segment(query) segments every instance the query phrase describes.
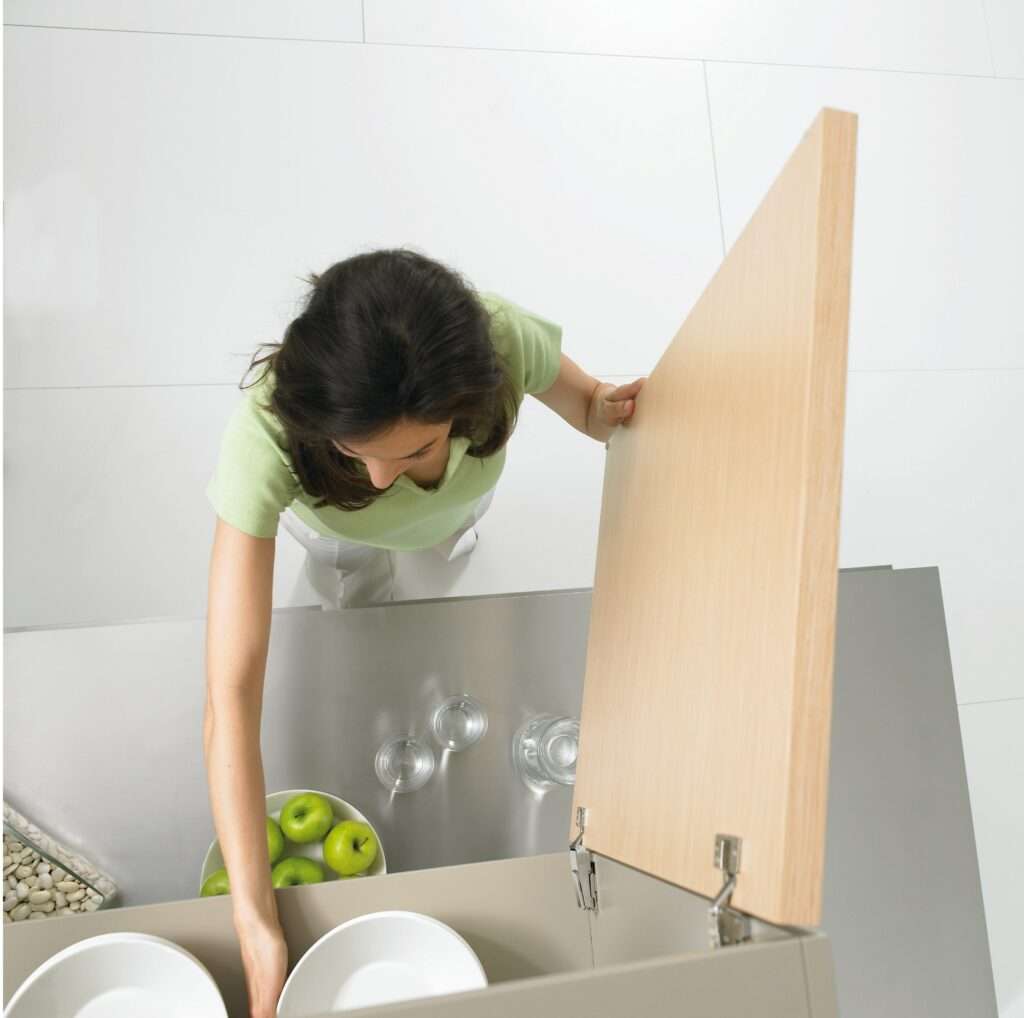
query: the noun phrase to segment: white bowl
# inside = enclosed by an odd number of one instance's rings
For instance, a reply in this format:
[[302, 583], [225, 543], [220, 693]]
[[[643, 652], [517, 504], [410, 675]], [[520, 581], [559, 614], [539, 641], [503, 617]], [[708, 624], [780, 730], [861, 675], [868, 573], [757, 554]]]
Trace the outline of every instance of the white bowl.
[[306, 1015], [349, 1010], [399, 1001], [486, 988], [487, 976], [475, 952], [455, 930], [433, 917], [409, 911], [384, 911], [351, 918], [320, 938], [300, 959], [284, 985], [278, 1005], [278, 1018], [302, 1018]]
[[[387, 872], [383, 843], [375, 827], [359, 810], [338, 797], [322, 791], [300, 789], [271, 793], [266, 796], [266, 815], [278, 821], [283, 807], [294, 796], [311, 792], [322, 796], [331, 803], [335, 824], [343, 820], [356, 820], [368, 824], [377, 838], [379, 848], [377, 857], [366, 872], [356, 876], [361, 877], [379, 875]], [[312, 859], [320, 863], [325, 871], [325, 881], [340, 879], [356, 879], [357, 877], [342, 878], [323, 861], [322, 841], [303, 844], [297, 844], [285, 838], [285, 848], [281, 858], [297, 856]], [[202, 867], [199, 887], [200, 891], [207, 878], [225, 865], [218, 841], [214, 840], [207, 852]]]
[[5, 1018], [174, 1018], [227, 1018], [227, 1011], [219, 991], [209, 972], [195, 957], [175, 943], [159, 937], [140, 933], [123, 932], [98, 935], [70, 945], [39, 966], [16, 991], [4, 1012]]

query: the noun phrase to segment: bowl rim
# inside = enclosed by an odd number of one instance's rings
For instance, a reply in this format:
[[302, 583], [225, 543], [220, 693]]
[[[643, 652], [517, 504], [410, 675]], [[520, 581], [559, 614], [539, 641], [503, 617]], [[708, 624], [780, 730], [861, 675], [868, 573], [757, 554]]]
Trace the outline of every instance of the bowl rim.
[[131, 931], [115, 931], [88, 937], [65, 947], [44, 961], [30, 973], [11, 997], [4, 1009], [4, 1016], [12, 1014], [12, 1010], [24, 995], [30, 991], [37, 981], [49, 971], [72, 956], [114, 943], [143, 943], [150, 944], [166, 952], [184, 956], [200, 973], [204, 983], [211, 988], [221, 1008], [217, 1017], [228, 1018], [228, 1011], [219, 987], [206, 966], [188, 950], [175, 942], [157, 935]]
[[464, 937], [456, 929], [434, 916], [410, 910], [389, 909], [359, 915], [345, 921], [325, 933], [312, 944], [297, 961], [283, 986], [280, 994], [276, 1013], [279, 1018], [283, 1018], [281, 1008], [291, 985], [300, 969], [314, 951], [320, 949], [325, 942], [356, 926], [372, 921], [388, 918], [399, 918], [413, 920], [418, 924], [431, 926], [441, 929], [459, 942], [466, 951], [467, 958], [472, 959], [482, 981], [480, 986], [448, 991], [454, 993], [487, 988], [490, 984], [485, 970], [476, 952]]
[[[388, 871], [383, 841], [377, 828], [359, 809], [339, 796], [317, 789], [286, 789], [265, 794], [265, 805], [269, 806], [270, 799], [281, 796], [294, 797], [298, 795], [311, 793], [323, 796], [331, 802], [333, 808], [337, 809], [338, 804], [354, 815], [343, 819], [357, 819], [370, 827], [377, 839], [378, 845], [378, 858], [380, 862], [380, 869], [373, 876], [385, 875]], [[202, 862], [197, 897], [201, 897], [201, 889], [206, 878], [210, 875], [207, 871], [210, 866], [214, 850], [219, 848], [219, 840], [215, 837], [209, 846]], [[340, 875], [328, 876], [327, 880], [342, 879]], [[268, 810], [264, 814], [269, 817], [274, 811], [279, 814], [280, 810]]]

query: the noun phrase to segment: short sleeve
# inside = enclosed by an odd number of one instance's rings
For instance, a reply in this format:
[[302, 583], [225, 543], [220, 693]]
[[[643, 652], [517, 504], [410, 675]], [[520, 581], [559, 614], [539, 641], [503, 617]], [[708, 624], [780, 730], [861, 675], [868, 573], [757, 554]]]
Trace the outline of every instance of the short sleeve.
[[206, 489], [207, 496], [219, 517], [238, 529], [255, 537], [271, 538], [276, 536], [279, 514], [292, 503], [300, 492], [300, 487], [291, 467], [287, 451], [281, 444], [282, 431], [267, 412], [256, 406], [256, 399], [263, 399], [263, 385], [252, 387], [234, 410], [222, 435], [217, 465]]
[[512, 373], [514, 382], [521, 393], [542, 393], [554, 384], [560, 370], [562, 330], [561, 326], [511, 301], [492, 293], [480, 293], [481, 300], [492, 315], [492, 338], [498, 351], [502, 354]]

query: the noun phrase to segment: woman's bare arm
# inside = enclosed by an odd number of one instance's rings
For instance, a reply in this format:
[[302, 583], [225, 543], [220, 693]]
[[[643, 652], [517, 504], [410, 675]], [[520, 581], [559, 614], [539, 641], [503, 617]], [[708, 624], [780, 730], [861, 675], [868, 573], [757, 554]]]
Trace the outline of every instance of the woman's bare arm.
[[563, 353], [560, 360], [560, 369], [553, 384], [543, 392], [534, 394], [537, 398], [579, 431], [605, 443], [619, 424], [627, 423], [634, 411], [636, 398], [642, 387], [644, 379], [639, 379], [624, 386], [616, 386], [612, 383], [602, 383], [588, 374], [578, 365]]
[[252, 537], [218, 518], [210, 564], [206, 652], [207, 692], [204, 722], [204, 743], [211, 808], [216, 832], [229, 876], [234, 922], [241, 943], [252, 1015], [273, 1015], [288, 963], [271, 883], [265, 821], [265, 786], [260, 745], [260, 725], [271, 618], [275, 539]]

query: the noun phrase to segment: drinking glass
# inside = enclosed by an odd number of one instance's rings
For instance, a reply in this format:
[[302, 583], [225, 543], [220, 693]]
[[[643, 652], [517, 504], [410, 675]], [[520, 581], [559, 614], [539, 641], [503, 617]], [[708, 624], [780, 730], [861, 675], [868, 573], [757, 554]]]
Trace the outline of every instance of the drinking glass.
[[470, 695], [464, 693], [447, 698], [435, 710], [431, 719], [431, 728], [436, 739], [443, 748], [456, 752], [464, 750], [481, 739], [487, 730], [488, 724], [487, 714], [481, 704]]
[[382, 744], [375, 757], [375, 771], [382, 784], [390, 791], [401, 793], [411, 792], [422, 788], [433, 774], [435, 763], [434, 753], [426, 743], [413, 737], [399, 737]]
[[545, 790], [556, 785], [571, 786], [575, 783], [575, 774], [579, 745], [579, 721], [571, 717], [542, 714], [530, 719], [519, 728], [513, 739], [513, 758], [520, 777], [531, 788]]

